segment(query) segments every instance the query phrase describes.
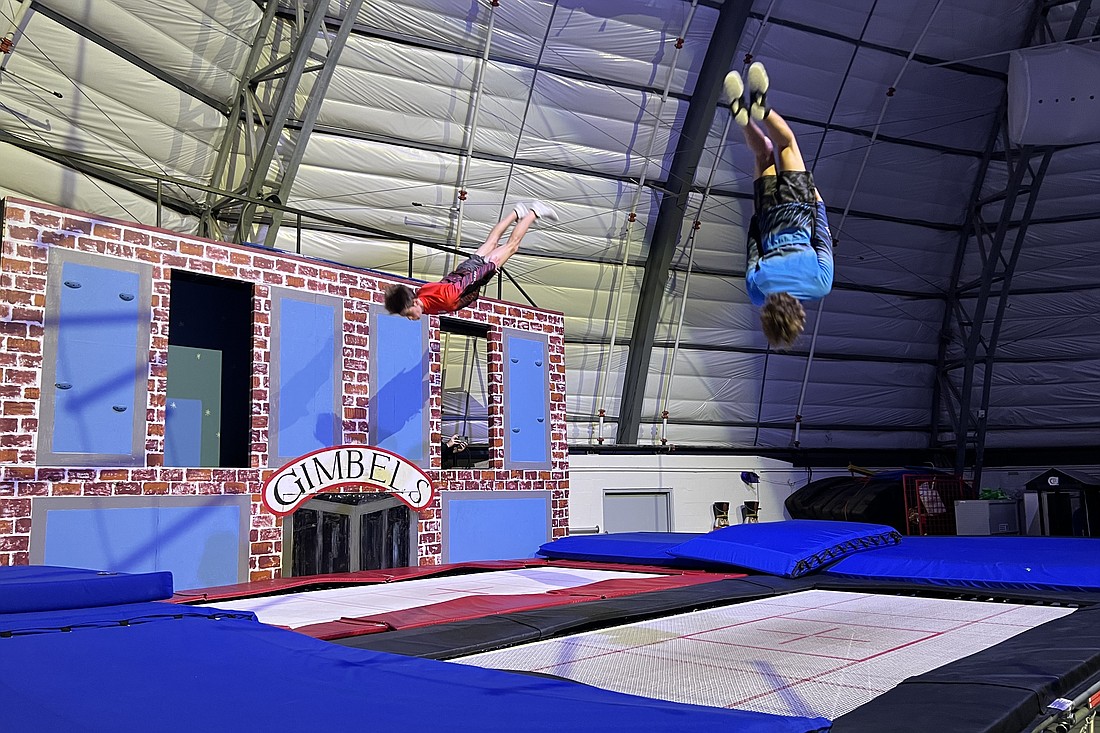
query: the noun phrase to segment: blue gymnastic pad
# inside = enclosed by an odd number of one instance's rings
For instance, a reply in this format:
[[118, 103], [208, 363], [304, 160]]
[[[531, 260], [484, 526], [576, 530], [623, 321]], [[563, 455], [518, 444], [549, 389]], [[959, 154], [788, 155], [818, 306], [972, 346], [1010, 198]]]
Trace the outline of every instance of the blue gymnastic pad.
[[6, 617], [0, 641], [5, 668], [19, 671], [0, 678], [6, 730], [187, 733], [196, 729], [235, 731], [373, 730], [559, 733], [563, 730], [652, 732], [735, 731], [739, 733], [806, 733], [829, 730], [826, 719], [790, 717], [667, 702], [602, 690], [573, 682], [337, 646], [258, 622], [246, 615], [156, 602], [78, 612], [67, 611]]
[[942, 586], [990, 589], [1068, 590], [1083, 591], [1100, 591], [1100, 539], [1088, 538], [1024, 537], [928, 537], [905, 537], [901, 543], [846, 557], [827, 569], [824, 574], [849, 578], [901, 580]]
[[857, 553], [875, 550], [901, 541], [901, 536], [893, 527], [868, 523], [820, 520], [789, 520], [733, 525], [696, 537], [668, 550], [670, 555], [700, 562], [752, 570], [788, 578], [798, 577], [815, 572], [841, 558]]
[[697, 533], [653, 532], [626, 532], [622, 533], [566, 536], [544, 544], [538, 549], [538, 554], [547, 558], [593, 562], [612, 562], [616, 563], [682, 567], [692, 563], [669, 555], [668, 550], [701, 535]]
[[171, 572], [159, 572], [128, 574], [50, 566], [0, 566], [0, 613], [20, 613], [114, 605], [167, 599], [174, 593]]
[[751, 570], [786, 577], [795, 577], [814, 572], [842, 557], [855, 553], [876, 550], [880, 547], [902, 541], [901, 536], [890, 526], [864, 523], [817, 520], [790, 520], [786, 521], [734, 525], [703, 534], [644, 532], [567, 536], [542, 545], [538, 555], [558, 559], [714, 569], [718, 571]]

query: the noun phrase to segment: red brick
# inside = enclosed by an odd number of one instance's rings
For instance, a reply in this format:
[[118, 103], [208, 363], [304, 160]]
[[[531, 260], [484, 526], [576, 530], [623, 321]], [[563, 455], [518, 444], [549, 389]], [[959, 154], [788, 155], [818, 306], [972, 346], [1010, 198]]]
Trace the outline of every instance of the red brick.
[[66, 217], [62, 222], [61, 228], [66, 231], [75, 232], [80, 232], [86, 234], [90, 234], [92, 231], [92, 225], [90, 221]]
[[56, 496], [68, 496], [81, 495], [83, 492], [83, 484], [77, 483], [55, 483], [52, 487], [52, 494]]
[[21, 551], [25, 551], [29, 550], [29, 536], [23, 535], [17, 535], [15, 536], [8, 536], [0, 537], [0, 551], [6, 551], [10, 552]]
[[116, 227], [98, 223], [93, 226], [93, 232], [94, 236], [109, 239], [120, 240], [122, 232], [118, 227]]
[[18, 499], [0, 499], [0, 517], [11, 518], [18, 518], [29, 517], [31, 512], [31, 500], [28, 498], [20, 498]]

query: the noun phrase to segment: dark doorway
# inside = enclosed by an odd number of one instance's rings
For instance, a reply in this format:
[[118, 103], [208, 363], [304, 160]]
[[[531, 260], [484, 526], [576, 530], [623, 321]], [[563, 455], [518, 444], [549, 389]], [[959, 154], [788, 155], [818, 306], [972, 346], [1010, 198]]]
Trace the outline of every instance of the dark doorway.
[[415, 564], [415, 525], [412, 511], [396, 499], [386, 494], [327, 494], [306, 503], [283, 523], [291, 529], [289, 538], [284, 534], [284, 546], [291, 549], [290, 575], [295, 576], [404, 567]]
[[[180, 420], [172, 441], [166, 434], [166, 454], [170, 452], [168, 442], [180, 447], [179, 456], [193, 456], [200, 451], [193, 444], [200, 441], [202, 461], [194, 464], [189, 460], [179, 465], [211, 465], [225, 467], [250, 467], [253, 330], [253, 285], [248, 283], [178, 270], [172, 270], [169, 323], [170, 361], [168, 379], [168, 395], [181, 394], [177, 407], [184, 405], [186, 395], [196, 390], [207, 393], [208, 398], [205, 402], [197, 396], [194, 401], [202, 407], [195, 421]], [[208, 416], [221, 412], [214, 432], [198, 425], [203, 415]], [[220, 374], [202, 362], [204, 353], [220, 359]], [[166, 425], [166, 432], [173, 430], [173, 425]], [[215, 448], [210, 448], [211, 439], [216, 441]]]

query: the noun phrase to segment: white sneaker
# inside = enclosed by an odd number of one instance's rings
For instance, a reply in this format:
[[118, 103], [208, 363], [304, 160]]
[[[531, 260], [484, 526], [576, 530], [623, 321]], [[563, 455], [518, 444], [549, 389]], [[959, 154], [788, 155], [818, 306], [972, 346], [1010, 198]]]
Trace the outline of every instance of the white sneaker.
[[756, 61], [750, 65], [747, 73], [750, 102], [750, 113], [755, 120], [763, 120], [767, 115], [769, 111], [767, 104], [766, 94], [770, 84], [768, 75], [762, 63]]
[[553, 208], [541, 201], [532, 201], [529, 205], [531, 210], [537, 215], [539, 219], [544, 219], [549, 222], [558, 222], [559, 218]]
[[522, 219], [530, 213], [531, 211], [530, 207], [528, 203], [516, 203], [514, 206], [514, 211], [516, 214], [518, 219]]
[[749, 118], [749, 112], [744, 99], [744, 83], [739, 72], [735, 70], [728, 73], [724, 81], [724, 88], [725, 94], [729, 101], [730, 109], [736, 123], [742, 127], [747, 126]]

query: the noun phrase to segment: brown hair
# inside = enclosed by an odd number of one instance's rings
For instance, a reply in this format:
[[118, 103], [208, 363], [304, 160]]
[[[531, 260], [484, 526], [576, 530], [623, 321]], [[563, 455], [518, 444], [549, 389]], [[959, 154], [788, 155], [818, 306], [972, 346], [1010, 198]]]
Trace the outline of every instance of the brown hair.
[[408, 286], [401, 284], [396, 284], [385, 287], [384, 291], [385, 297], [385, 306], [388, 312], [395, 314], [400, 314], [412, 305], [415, 299], [415, 294]]
[[774, 348], [786, 349], [791, 347], [804, 330], [805, 322], [805, 312], [800, 302], [788, 293], [782, 292], [768, 295], [760, 314], [762, 329], [770, 345]]

